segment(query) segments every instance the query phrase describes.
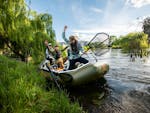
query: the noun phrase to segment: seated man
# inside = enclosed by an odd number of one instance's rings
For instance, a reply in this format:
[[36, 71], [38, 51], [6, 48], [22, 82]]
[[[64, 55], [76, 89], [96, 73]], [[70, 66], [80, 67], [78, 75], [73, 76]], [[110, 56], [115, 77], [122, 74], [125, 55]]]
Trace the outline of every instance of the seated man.
[[58, 64], [58, 69], [64, 69], [64, 65], [63, 60], [61, 53], [59, 49], [59, 46], [57, 44], [54, 49], [55, 53], [54, 57], [56, 61], [57, 66]]
[[48, 60], [49, 60], [51, 65], [55, 64], [54, 63], [54, 50], [51, 43], [48, 43], [48, 40], [45, 40], [44, 43], [46, 47], [46, 51], [45, 52], [47, 61]]

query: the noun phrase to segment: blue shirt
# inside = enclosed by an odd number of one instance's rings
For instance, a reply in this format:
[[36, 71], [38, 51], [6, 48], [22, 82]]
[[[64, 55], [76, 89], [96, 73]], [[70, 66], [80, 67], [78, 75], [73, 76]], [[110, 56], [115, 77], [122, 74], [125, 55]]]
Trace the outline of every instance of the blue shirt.
[[[79, 49], [79, 53], [74, 53], [71, 48], [71, 46], [69, 52], [69, 56], [68, 56], [70, 60], [72, 59], [76, 59], [80, 57], [81, 56], [80, 53], [83, 52], [83, 49], [80, 43], [78, 41], [77, 46], [78, 51]], [[64, 31], [62, 34], [62, 37], [66, 43], [70, 46], [70, 41], [66, 38], [65, 33]]]

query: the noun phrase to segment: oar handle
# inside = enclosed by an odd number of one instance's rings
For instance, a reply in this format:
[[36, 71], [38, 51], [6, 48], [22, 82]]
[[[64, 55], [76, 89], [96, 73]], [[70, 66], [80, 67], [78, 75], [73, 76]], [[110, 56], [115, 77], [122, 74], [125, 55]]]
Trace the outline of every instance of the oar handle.
[[69, 46], [66, 46], [65, 48], [61, 50], [61, 52], [66, 51], [64, 50], [68, 49]]
[[59, 90], [61, 91], [60, 85], [58, 83], [56, 79], [56, 75], [53, 73], [48, 65], [48, 63], [46, 63], [46, 67], [47, 67], [49, 71], [51, 76]]

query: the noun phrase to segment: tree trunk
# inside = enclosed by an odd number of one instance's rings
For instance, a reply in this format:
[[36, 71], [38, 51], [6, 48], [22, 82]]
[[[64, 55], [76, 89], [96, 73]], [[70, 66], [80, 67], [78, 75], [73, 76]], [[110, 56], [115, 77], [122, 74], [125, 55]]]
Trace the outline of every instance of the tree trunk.
[[148, 34], [148, 44], [150, 48], [150, 34]]
[[26, 60], [25, 56], [24, 55], [19, 53], [20, 52], [14, 49], [9, 45], [11, 42], [11, 40], [10, 42], [8, 38], [4, 38], [1, 36], [0, 35], [1, 41], [5, 41], [3, 42], [7, 45], [8, 49], [9, 47], [11, 51], [19, 57], [22, 59], [20, 60], [25, 62]]

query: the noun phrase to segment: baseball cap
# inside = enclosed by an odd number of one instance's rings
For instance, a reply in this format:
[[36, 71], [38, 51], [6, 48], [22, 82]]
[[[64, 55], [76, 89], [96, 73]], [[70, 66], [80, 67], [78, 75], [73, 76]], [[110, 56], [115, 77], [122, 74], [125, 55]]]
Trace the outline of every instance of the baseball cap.
[[52, 46], [52, 44], [50, 43], [47, 45]]

